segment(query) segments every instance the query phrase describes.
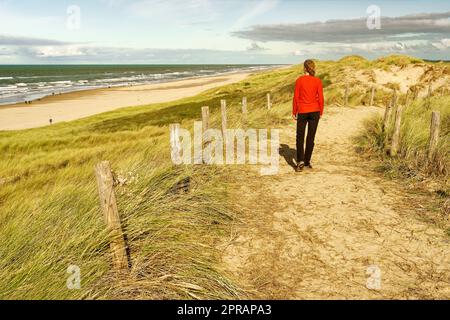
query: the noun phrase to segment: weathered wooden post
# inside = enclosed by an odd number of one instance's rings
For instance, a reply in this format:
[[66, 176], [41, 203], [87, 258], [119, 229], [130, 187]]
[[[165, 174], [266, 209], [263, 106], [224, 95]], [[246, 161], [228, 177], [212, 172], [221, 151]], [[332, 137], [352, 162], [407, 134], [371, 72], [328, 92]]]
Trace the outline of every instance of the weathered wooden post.
[[392, 102], [391, 100], [386, 106], [386, 107], [383, 120], [383, 130], [384, 132], [388, 130], [387, 129], [389, 122], [391, 110]]
[[269, 111], [272, 107], [271, 97], [270, 93], [267, 93], [267, 107]]
[[346, 85], [344, 95], [344, 107], [348, 107], [349, 105], [349, 87], [347, 83]]
[[433, 111], [432, 114], [430, 132], [429, 149], [428, 154], [428, 158], [430, 162], [433, 161], [434, 156], [435, 154], [439, 139], [440, 127], [440, 112], [438, 111]]
[[411, 99], [413, 103], [417, 98], [417, 91], [416, 87], [413, 87], [411, 90], [411, 96], [412, 98]]
[[203, 162], [203, 164], [208, 163], [204, 158], [203, 150], [205, 150], [205, 147], [210, 146], [208, 145], [212, 142], [208, 141], [205, 141], [205, 135], [206, 131], [210, 128], [210, 118], [209, 120], [210, 114], [209, 108], [208, 106], [204, 106], [203, 108], [202, 106], [202, 127], [203, 133], [202, 131], [203, 139], [201, 162]]
[[248, 113], [247, 106], [247, 97], [243, 97], [242, 102], [242, 112], [244, 115]]
[[110, 232], [110, 247], [112, 254], [114, 268], [117, 270], [129, 270], [129, 263], [126, 249], [126, 245], [123, 233], [114, 190], [114, 182], [110, 164], [109, 162], [104, 161], [96, 165], [95, 169], [100, 200], [101, 205], [108, 231]]
[[396, 112], [395, 119], [395, 123], [394, 130], [392, 138], [392, 141], [390, 153], [391, 156], [396, 156], [398, 153], [400, 142], [401, 123], [402, 113], [402, 106], [398, 105]]
[[408, 107], [409, 101], [410, 92], [409, 89], [406, 93], [404, 106], [407, 107]]
[[222, 130], [224, 139], [224, 141], [226, 137], [227, 125], [227, 104], [226, 100], [221, 100], [221, 110], [222, 126]]
[[179, 140], [180, 134], [180, 129], [181, 125], [178, 123], [174, 124], [170, 124], [170, 133], [171, 153], [171, 158], [174, 163], [180, 164], [182, 163], [182, 159], [181, 152], [182, 151], [180, 139]]
[[210, 127], [209, 117], [210, 115], [209, 108], [208, 106], [204, 106], [203, 108], [202, 106], [202, 120], [203, 132], [207, 131]]
[[392, 108], [395, 109], [397, 107], [398, 101], [397, 91], [394, 89], [392, 100]]
[[371, 92], [370, 105], [370, 106], [374, 106], [375, 92], [375, 86], [372, 86]]

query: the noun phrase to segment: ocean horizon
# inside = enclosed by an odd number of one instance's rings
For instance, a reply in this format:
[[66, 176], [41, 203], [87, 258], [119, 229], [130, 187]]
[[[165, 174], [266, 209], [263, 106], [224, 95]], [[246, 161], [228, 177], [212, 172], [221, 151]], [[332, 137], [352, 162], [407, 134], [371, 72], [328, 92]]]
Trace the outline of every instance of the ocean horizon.
[[5, 105], [38, 100], [48, 96], [72, 92], [96, 89], [118, 87], [142, 85], [156, 83], [161, 83], [196, 77], [206, 77], [239, 72], [254, 72], [274, 68], [281, 64], [254, 64], [200, 65], [196, 64], [190, 65], [173, 64], [161, 65], [129, 64], [60, 64], [58, 65], [0, 65], [0, 105]]

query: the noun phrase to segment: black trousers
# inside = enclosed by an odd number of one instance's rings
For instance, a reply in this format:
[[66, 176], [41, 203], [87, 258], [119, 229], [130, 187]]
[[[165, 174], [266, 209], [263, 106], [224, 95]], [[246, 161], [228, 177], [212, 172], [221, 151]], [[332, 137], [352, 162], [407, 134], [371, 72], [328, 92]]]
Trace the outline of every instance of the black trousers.
[[[313, 112], [315, 113], [298, 114], [297, 119], [297, 163], [304, 162], [306, 166], [311, 164], [310, 163], [314, 148], [315, 144], [314, 142], [320, 118], [320, 112]], [[305, 136], [306, 126], [308, 126], [308, 133], [306, 141], [306, 151], [304, 147], [305, 141]]]

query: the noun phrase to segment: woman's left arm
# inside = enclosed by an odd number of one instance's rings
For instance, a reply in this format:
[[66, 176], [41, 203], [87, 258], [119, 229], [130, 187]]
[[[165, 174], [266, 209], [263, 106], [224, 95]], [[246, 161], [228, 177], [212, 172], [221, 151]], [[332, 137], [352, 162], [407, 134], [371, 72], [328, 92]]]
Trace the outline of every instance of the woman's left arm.
[[294, 93], [293, 102], [293, 109], [292, 116], [295, 121], [297, 116], [297, 115], [299, 112], [298, 108], [299, 92], [298, 83], [296, 82]]

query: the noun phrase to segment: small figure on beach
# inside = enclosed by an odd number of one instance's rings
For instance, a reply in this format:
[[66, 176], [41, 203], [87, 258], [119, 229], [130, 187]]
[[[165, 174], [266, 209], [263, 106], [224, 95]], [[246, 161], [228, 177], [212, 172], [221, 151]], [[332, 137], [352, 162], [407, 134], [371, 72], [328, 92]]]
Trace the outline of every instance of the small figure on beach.
[[53, 121], [53, 119], [51, 117], [49, 120], [49, 124], [52, 125]]
[[[299, 77], [296, 83], [293, 102], [293, 119], [297, 121], [297, 165], [295, 171], [300, 172], [306, 167], [312, 170], [311, 159], [315, 143], [315, 138], [320, 118], [322, 117], [324, 109], [324, 102], [323, 87], [321, 79], [315, 77], [316, 73], [316, 66], [313, 60], [306, 60], [304, 63], [304, 69], [305, 75]], [[305, 135], [306, 127], [308, 127], [308, 132], [306, 140], [306, 151], [305, 148]]]

